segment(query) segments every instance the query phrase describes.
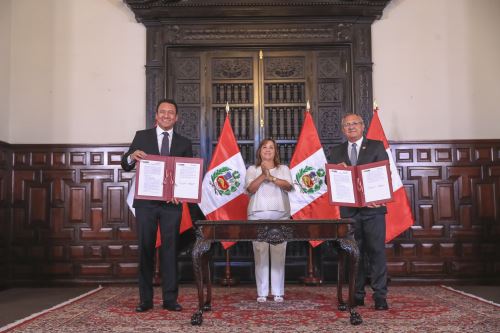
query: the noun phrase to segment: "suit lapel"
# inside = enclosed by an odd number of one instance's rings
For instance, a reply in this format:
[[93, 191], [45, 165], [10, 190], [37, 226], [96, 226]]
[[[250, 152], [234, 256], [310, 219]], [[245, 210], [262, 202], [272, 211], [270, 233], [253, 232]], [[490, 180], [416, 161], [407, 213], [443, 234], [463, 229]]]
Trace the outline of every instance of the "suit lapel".
[[151, 130], [151, 134], [147, 136], [149, 141], [148, 144], [148, 146], [149, 144], [152, 148], [153, 146], [154, 154], [159, 155], [160, 155], [159, 147], [158, 144], [158, 140], [156, 132], [156, 128], [152, 128]]
[[342, 158], [345, 163], [349, 166], [351, 166], [351, 164], [348, 152], [348, 141], [344, 142], [346, 143], [343, 143], [342, 151], [343, 156]]
[[172, 137], [172, 139], [170, 147], [170, 156], [177, 156], [177, 144], [178, 136], [176, 132], [174, 130]]
[[368, 149], [367, 146], [368, 146], [368, 142], [366, 138], [364, 137], [362, 142], [360, 150], [358, 154], [358, 157], [357, 164], [363, 164], [368, 152], [367, 153]]

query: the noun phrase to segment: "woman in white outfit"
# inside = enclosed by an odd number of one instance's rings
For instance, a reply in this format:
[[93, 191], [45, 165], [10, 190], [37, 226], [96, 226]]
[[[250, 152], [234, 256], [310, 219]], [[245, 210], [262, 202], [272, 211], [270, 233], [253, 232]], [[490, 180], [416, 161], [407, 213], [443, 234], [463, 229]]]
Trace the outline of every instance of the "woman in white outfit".
[[[255, 165], [249, 167], [246, 173], [245, 185], [247, 193], [251, 196], [248, 208], [248, 220], [270, 219], [275, 220], [290, 218], [290, 205], [287, 192], [293, 190], [291, 173], [288, 167], [280, 164], [276, 141], [272, 139], [264, 139], [260, 144], [257, 151]], [[255, 242], [253, 244], [258, 302], [265, 302], [269, 293], [269, 252], [271, 256], [271, 292], [276, 302], [283, 302], [284, 290], [286, 242], [276, 245], [271, 245], [266, 242]]]

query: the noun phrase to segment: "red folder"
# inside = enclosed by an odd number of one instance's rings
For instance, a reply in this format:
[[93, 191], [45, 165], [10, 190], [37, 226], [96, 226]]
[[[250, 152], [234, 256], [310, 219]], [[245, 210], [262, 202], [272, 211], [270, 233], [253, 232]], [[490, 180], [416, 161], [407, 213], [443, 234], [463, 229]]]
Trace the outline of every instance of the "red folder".
[[[148, 155], [145, 158], [137, 162], [136, 172], [136, 176], [135, 199], [166, 201], [172, 201], [174, 194], [174, 187], [176, 182], [175, 178], [176, 172], [176, 166], [182, 163], [198, 164], [199, 172], [199, 176], [197, 180], [198, 192], [197, 190], [198, 198], [187, 198], [177, 197], [175, 198], [185, 202], [199, 203], [201, 200], [201, 188], [203, 172], [203, 160], [199, 158], [178, 157], [172, 156]], [[139, 188], [141, 173], [141, 163], [148, 163], [148, 161], [160, 161], [164, 163], [164, 173], [162, 182], [163, 192], [161, 196], [140, 195]]]
[[[344, 166], [340, 164], [326, 164], [327, 176], [327, 181], [329, 200], [331, 204], [340, 206], [363, 207], [372, 204], [380, 204], [392, 201], [393, 195], [390, 166], [388, 160], [387, 160], [354, 166]], [[351, 189], [354, 195], [354, 202], [336, 201], [332, 196], [333, 187], [336, 185], [331, 178], [331, 174], [330, 170], [338, 170], [350, 172], [351, 184], [352, 188]], [[365, 169], [368, 172], [378, 170], [381, 167], [385, 167], [383, 174], [383, 181], [385, 181], [384, 188], [387, 195], [385, 197], [374, 200], [368, 200], [365, 193], [366, 189], [363, 180], [362, 173]]]

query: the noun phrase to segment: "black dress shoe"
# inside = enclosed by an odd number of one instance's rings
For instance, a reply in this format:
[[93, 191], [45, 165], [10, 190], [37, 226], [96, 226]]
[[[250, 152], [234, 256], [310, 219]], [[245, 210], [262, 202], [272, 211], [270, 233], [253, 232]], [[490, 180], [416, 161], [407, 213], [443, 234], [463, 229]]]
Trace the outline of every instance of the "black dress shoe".
[[175, 302], [169, 303], [171, 302], [164, 302], [163, 305], [163, 309], [170, 311], [182, 311], [182, 307], [179, 303]]
[[388, 306], [386, 299], [375, 299], [375, 310], [388, 310], [389, 307]]
[[355, 298], [355, 305], [358, 306], [364, 306], [365, 304], [365, 303], [363, 298]]
[[153, 305], [151, 304], [141, 303], [136, 307], [135, 311], [138, 312], [145, 312], [152, 309], [153, 307]]

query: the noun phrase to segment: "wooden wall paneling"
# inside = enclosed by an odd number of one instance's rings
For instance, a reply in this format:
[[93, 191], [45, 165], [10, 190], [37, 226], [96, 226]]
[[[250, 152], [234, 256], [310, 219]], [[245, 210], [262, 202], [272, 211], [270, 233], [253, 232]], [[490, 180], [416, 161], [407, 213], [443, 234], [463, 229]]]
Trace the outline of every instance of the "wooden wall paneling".
[[[0, 145], [0, 201], [1, 223], [0, 266], [6, 269], [4, 283], [44, 281], [48, 283], [86, 281], [135, 281], [138, 256], [135, 219], [125, 203], [134, 172], [124, 172], [118, 163], [120, 155], [128, 148], [123, 146]], [[459, 280], [492, 281], [498, 276], [500, 247], [499, 242], [498, 190], [500, 179], [500, 159], [491, 154], [485, 159], [465, 158], [466, 152], [483, 151], [497, 151], [500, 140], [481, 140], [453, 142], [391, 142], [391, 148], [416, 220], [415, 225], [386, 246], [389, 273], [394, 280]], [[289, 243], [287, 250], [287, 280], [293, 281], [306, 273], [307, 243]], [[232, 273], [247, 281], [253, 281], [253, 257], [250, 243], [241, 242], [231, 249], [231, 257], [238, 265]], [[318, 273], [327, 281], [336, 280], [336, 253], [330, 251], [326, 245], [315, 250]], [[193, 281], [190, 253], [183, 250], [180, 260], [180, 276], [183, 281]], [[216, 246], [213, 257], [221, 259], [213, 263], [215, 277], [224, 276], [224, 252], [220, 246]]]
[[10, 240], [12, 236], [11, 201], [11, 194], [12, 190], [11, 186], [12, 182], [12, 176], [11, 172], [12, 166], [12, 152], [9, 144], [0, 141], [0, 270], [3, 274], [0, 274], [0, 288], [5, 286], [11, 278], [11, 267], [10, 261], [11, 253]]
[[136, 264], [137, 248], [135, 234], [134, 219], [130, 218], [125, 199], [134, 173], [123, 172], [120, 168], [120, 159], [127, 146], [118, 146], [16, 145], [13, 154], [12, 218], [13, 222], [12, 280], [17, 281], [36, 279], [42, 279], [48, 281], [72, 281], [76, 279], [90, 280], [112, 280], [122, 278], [126, 280], [131, 278], [130, 272]]
[[[498, 216], [500, 209], [500, 166], [494, 165], [487, 168], [487, 177], [493, 181], [494, 185], [494, 203], [493, 203], [495, 211], [495, 216]], [[489, 229], [487, 232], [489, 234], [500, 234], [500, 224], [496, 223], [492, 223], [494, 224], [489, 228], [493, 229], [491, 233]], [[495, 160], [497, 161], [496, 165], [500, 159], [500, 148], [496, 147], [497, 154]], [[499, 220], [496, 217], [495, 221]]]
[[412, 228], [412, 243], [418, 246], [418, 260], [413, 261], [410, 276], [420, 276], [430, 278], [439, 276], [443, 279], [469, 279], [474, 276], [493, 279], [498, 260], [493, 254], [499, 252], [498, 231], [490, 227], [498, 223], [498, 218], [495, 213], [498, 206], [496, 195], [496, 181], [490, 178], [488, 170], [498, 164], [498, 159], [494, 158], [498, 140], [473, 140], [467, 141], [459, 141], [428, 143], [398, 143], [396, 150], [415, 150], [417, 158], [416, 163], [398, 161], [398, 167], [408, 168], [408, 180], [403, 179], [403, 183], [414, 182], [418, 187], [419, 195], [411, 200], [414, 206], [418, 207], [415, 224]]

